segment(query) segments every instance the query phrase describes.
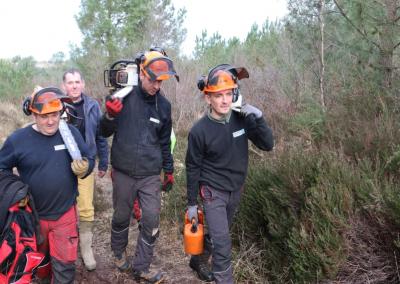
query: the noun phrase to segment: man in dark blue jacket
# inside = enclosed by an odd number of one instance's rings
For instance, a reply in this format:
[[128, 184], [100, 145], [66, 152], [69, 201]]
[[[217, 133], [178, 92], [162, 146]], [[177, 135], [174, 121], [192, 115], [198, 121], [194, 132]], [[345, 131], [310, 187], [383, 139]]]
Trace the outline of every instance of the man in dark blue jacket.
[[132, 92], [122, 102], [117, 99], [111, 99], [106, 102], [107, 111], [100, 122], [102, 133], [105, 137], [114, 135], [111, 150], [111, 158], [113, 185], [113, 205], [114, 211], [112, 220], [111, 247], [114, 253], [116, 266], [121, 270], [127, 270], [130, 266], [125, 250], [128, 243], [128, 232], [132, 207], [137, 196], [142, 210], [141, 229], [138, 237], [136, 250], [132, 265], [134, 277], [152, 283], [159, 283], [164, 277], [164, 273], [158, 270], [150, 269], [155, 242], [159, 234], [159, 221], [161, 205], [160, 178], [161, 169], [164, 171], [164, 189], [170, 189], [173, 183], [173, 159], [170, 148], [170, 141], [172, 124], [171, 115], [171, 106], [168, 100], [160, 94], [160, 88], [162, 81], [176, 75], [171, 59], [156, 51], [145, 52], [141, 58], [139, 76], [139, 85], [134, 87]]
[[[106, 173], [108, 166], [108, 146], [106, 138], [100, 135], [99, 130], [99, 125], [102, 114], [99, 104], [96, 100], [83, 93], [85, 84], [82, 74], [78, 69], [69, 69], [63, 75], [63, 86], [68, 96], [72, 101], [73, 109], [67, 109], [70, 113], [70, 123], [77, 127], [88, 146], [89, 150], [94, 157], [97, 154], [99, 158], [98, 171], [98, 177], [102, 178]], [[79, 221], [80, 249], [85, 267], [90, 271], [96, 269], [96, 262], [94, 257], [92, 248], [94, 213], [93, 201], [95, 181], [94, 174], [92, 173], [84, 179], [78, 179], [78, 187], [79, 195], [77, 199], [77, 204], [79, 215]]]
[[[235, 68], [227, 64], [221, 64], [211, 69], [208, 75], [199, 80], [198, 87], [204, 94], [205, 99], [209, 107], [207, 114], [200, 119], [192, 128], [189, 133], [186, 160], [188, 211], [189, 220], [198, 221], [198, 205], [197, 198], [199, 194], [202, 200], [209, 234], [205, 235], [205, 252], [201, 255], [192, 257], [190, 261], [190, 267], [195, 270], [201, 280], [227, 284], [234, 283], [231, 261], [231, 240], [229, 230], [235, 212], [238, 207], [242, 190], [247, 173], [248, 161], [248, 138], [260, 149], [270, 151], [273, 147], [273, 140], [272, 131], [268, 126], [259, 109], [248, 104], [240, 105], [239, 111], [232, 111], [232, 103], [237, 101], [239, 97], [239, 91], [238, 80], [249, 76], [246, 68]], [[208, 259], [212, 253], [212, 273], [208, 268]]]
[[8, 137], [0, 151], [0, 169], [12, 172], [13, 168], [16, 168], [23, 182], [29, 185], [29, 189], [33, 197], [39, 217], [41, 236], [45, 239], [39, 246], [39, 250], [50, 258], [52, 274], [52, 283], [73, 283], [75, 274], [75, 262], [77, 258], [78, 237], [76, 208], [77, 186], [77, 178], [84, 178], [91, 173], [94, 166], [94, 158], [89, 152], [88, 148], [78, 130], [74, 126], [69, 127], [83, 158], [82, 160], [73, 160], [67, 150], [68, 149], [60, 133], [59, 128], [61, 113], [65, 108], [61, 100], [67, 97], [57, 88], [46, 88], [35, 91], [32, 95], [24, 104], [24, 113], [29, 114], [33, 113], [35, 123], [24, 128], [17, 130]]

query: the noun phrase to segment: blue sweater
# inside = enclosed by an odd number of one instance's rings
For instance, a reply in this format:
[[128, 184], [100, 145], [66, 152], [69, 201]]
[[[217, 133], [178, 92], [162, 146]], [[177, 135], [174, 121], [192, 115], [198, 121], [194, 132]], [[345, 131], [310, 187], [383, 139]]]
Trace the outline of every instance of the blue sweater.
[[[16, 167], [23, 182], [29, 185], [40, 219], [52, 220], [56, 220], [68, 210], [75, 202], [78, 193], [77, 188], [77, 178], [71, 170], [71, 164], [72, 160], [58, 131], [53, 136], [46, 136], [36, 131], [30, 125], [24, 128], [19, 129], [9, 136], [0, 150], [0, 169], [11, 171]], [[70, 127], [71, 131], [77, 143], [83, 157], [87, 157], [89, 164], [89, 172], [91, 172], [94, 166], [94, 159], [93, 155], [89, 155], [89, 150], [78, 130], [74, 127]]]
[[99, 160], [98, 169], [101, 170], [106, 171], [108, 167], [108, 155], [109, 157], [108, 144], [107, 139], [100, 135], [100, 131], [99, 126], [102, 115], [100, 107], [98, 102], [92, 98], [86, 95], [82, 94], [83, 101], [84, 119], [85, 136], [84, 138], [88, 146], [90, 153], [94, 155], [98, 154]]

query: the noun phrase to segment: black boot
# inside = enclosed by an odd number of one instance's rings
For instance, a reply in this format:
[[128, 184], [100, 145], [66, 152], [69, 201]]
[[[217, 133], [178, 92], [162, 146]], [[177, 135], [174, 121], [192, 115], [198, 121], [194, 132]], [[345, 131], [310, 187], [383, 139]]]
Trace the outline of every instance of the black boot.
[[200, 280], [207, 282], [211, 282], [214, 281], [214, 276], [212, 272], [210, 270], [208, 266], [208, 257], [203, 254], [202, 255], [198, 255], [194, 256], [191, 257], [189, 265], [197, 274]]
[[212, 242], [210, 237], [209, 234], [205, 234], [204, 239], [204, 251], [202, 254], [194, 256], [191, 257], [189, 265], [193, 270], [195, 270], [200, 280], [207, 282], [211, 282], [215, 280], [213, 272], [209, 269], [208, 261], [212, 253]]

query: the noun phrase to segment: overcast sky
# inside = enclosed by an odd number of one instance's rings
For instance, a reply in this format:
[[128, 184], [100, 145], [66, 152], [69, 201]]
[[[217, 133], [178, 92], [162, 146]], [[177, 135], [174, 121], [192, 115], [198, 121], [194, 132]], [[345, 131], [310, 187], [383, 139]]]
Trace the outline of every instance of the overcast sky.
[[[68, 57], [70, 44], [80, 45], [82, 36], [74, 18], [79, 10], [80, 0], [5, 0], [1, 2], [0, 15], [0, 32], [2, 38], [0, 48], [0, 58], [11, 58], [18, 55], [25, 57], [32, 56], [38, 61], [50, 59], [55, 52], [63, 51]], [[224, 38], [238, 37], [243, 40], [254, 22], [261, 26], [267, 18], [272, 21], [282, 17], [287, 13], [286, 6], [286, 0], [249, 0], [243, 1], [221, 0], [171, 0], [177, 9], [186, 5], [187, 13], [185, 24], [188, 32], [187, 38], [182, 47], [183, 53], [190, 55], [194, 45], [196, 35], [200, 37], [202, 30], [207, 30], [209, 37], [217, 31]]]

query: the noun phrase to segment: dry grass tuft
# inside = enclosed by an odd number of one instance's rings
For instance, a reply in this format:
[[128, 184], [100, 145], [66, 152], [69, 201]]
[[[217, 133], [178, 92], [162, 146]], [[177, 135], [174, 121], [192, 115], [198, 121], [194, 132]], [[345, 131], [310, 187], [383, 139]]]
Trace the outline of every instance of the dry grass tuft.
[[22, 107], [14, 102], [8, 101], [6, 100], [1, 102], [0, 107], [0, 117], [1, 121], [0, 128], [0, 143], [2, 144], [9, 135], [17, 129], [22, 127], [29, 122], [30, 122], [30, 118], [24, 115], [22, 111]]
[[345, 233], [346, 245], [348, 252], [348, 258], [339, 271], [335, 283], [399, 283], [400, 279], [398, 273], [398, 266], [399, 264], [398, 253], [395, 249], [392, 242], [393, 238], [388, 232], [387, 224], [383, 224], [383, 222], [375, 219], [371, 216], [366, 217], [359, 215], [350, 220], [350, 227], [352, 228]]

